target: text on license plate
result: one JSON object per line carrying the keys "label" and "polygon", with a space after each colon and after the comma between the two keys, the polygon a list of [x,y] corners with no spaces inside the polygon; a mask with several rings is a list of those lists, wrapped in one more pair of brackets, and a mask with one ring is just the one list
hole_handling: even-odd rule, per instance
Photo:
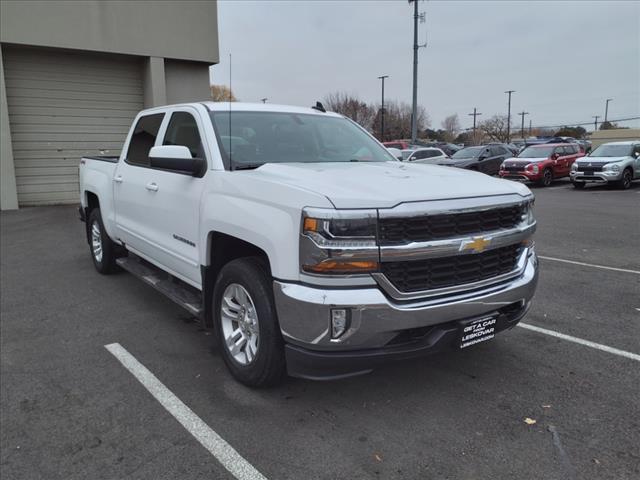
{"label": "text on license plate", "polygon": [[473,321],[465,325],[462,329],[462,334],[460,348],[464,348],[469,346],[489,340],[493,338],[495,334],[495,326],[497,319],[493,316],[488,316]]}

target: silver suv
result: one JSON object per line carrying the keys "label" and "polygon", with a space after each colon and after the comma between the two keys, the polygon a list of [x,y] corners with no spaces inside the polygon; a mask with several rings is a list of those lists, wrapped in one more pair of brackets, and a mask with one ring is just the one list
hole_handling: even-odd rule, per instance
{"label": "silver suv", "polygon": [[634,179],[640,179],[640,140],[613,142],[600,145],[587,156],[578,159],[573,163],[570,174],[570,179],[576,189],[583,189],[587,183],[613,183],[623,189],[629,189]]}

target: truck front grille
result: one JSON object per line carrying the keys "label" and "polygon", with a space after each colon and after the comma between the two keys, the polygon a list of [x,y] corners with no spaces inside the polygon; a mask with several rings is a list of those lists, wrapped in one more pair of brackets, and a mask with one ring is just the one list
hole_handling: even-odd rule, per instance
{"label": "truck front grille", "polygon": [[446,214],[424,215],[413,217],[393,218],[379,218],[379,242],[381,246],[396,245],[442,239],[512,228],[520,224],[523,211],[523,205],[512,205],[507,207],[468,212]]}
{"label": "truck front grille", "polygon": [[463,285],[488,279],[514,271],[523,248],[519,243],[481,253],[410,261],[383,262],[381,271],[392,284],[401,292],[414,292]]}
{"label": "truck front grille", "polygon": [[525,170],[524,164],[523,166],[504,166],[503,170],[509,172],[524,172]]}

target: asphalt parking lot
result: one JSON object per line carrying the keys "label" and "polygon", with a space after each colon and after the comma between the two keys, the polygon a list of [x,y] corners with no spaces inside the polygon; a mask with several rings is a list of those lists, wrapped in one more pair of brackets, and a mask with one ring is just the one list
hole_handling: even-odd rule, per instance
{"label": "asphalt parking lot", "polygon": [[[41,207],[1,213],[1,346],[0,477],[4,479],[234,478],[104,346],[119,343],[264,477],[271,479],[504,479],[640,479],[640,259],[640,182],[626,192],[598,186],[576,192],[566,180],[547,189],[535,188],[538,225],[536,244],[541,260],[541,278],[534,306],[524,323],[617,349],[608,351],[519,327],[473,348],[386,367],[366,376],[326,383],[289,379],[283,386],[268,390],[251,390],[234,381],[211,345],[211,337],[203,333],[184,311],[126,272],[105,277],[95,273],[75,207]],[[230,451],[226,442],[218,443],[222,453]],[[621,356],[616,350],[633,353],[637,357]]]}

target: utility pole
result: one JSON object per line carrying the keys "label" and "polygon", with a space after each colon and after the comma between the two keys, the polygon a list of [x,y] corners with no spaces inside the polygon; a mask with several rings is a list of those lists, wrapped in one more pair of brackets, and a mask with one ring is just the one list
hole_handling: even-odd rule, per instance
{"label": "utility pole", "polygon": [[384,89],[384,85],[385,79],[390,77],[387,75],[382,75],[384,76],[379,76],[378,79],[380,79],[382,83],[381,107],[381,126],[380,141],[384,143]]}
{"label": "utility pole", "polygon": [[533,135],[532,134],[532,121],[530,118],[529,125],[529,136]]}
{"label": "utility pole", "polygon": [[470,113],[467,115],[472,116],[473,116],[473,139],[474,145],[476,142],[476,117],[482,115],[482,113],[477,112],[477,110],[475,106],[474,109],[473,113]]}
{"label": "utility pole", "polygon": [[418,42],[418,22],[419,18],[418,9],[418,1],[416,0],[409,0],[410,4],[413,1],[414,5],[414,30],[413,53],[413,86],[412,107],[411,130],[411,142],[415,144],[417,137],[417,87],[418,49],[419,49]]}
{"label": "utility pole", "polygon": [[523,112],[518,113],[518,115],[521,115],[521,136],[524,141],[524,116],[529,114],[529,112],[521,111]]}
{"label": "utility pole", "polygon": [[264,105],[268,99],[269,98],[264,97],[266,98],[262,98],[261,100]]}
{"label": "utility pole", "polygon": [[511,112],[510,114],[511,104],[511,94],[516,92],[514,90],[510,90],[503,93],[509,94],[508,95],[508,114],[507,135],[507,143],[511,142],[510,141],[510,118]]}
{"label": "utility pole", "polygon": [[614,99],[606,99],[606,103],[605,112],[604,121],[606,124],[608,117],[608,106],[609,102],[613,100]]}
{"label": "utility pole", "polygon": [[598,119],[599,118],[601,117],[597,115],[594,116],[591,116],[595,119],[594,126],[594,130],[597,131]]}

